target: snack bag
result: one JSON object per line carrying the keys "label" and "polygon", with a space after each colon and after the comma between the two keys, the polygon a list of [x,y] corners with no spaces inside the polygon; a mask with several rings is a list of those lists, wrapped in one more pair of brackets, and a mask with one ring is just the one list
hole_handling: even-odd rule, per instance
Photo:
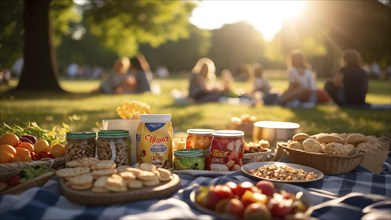
{"label": "snack bag", "polygon": [[153,164],[157,167],[170,168],[172,167],[172,143],[173,133],[171,119],[171,114],[150,114],[146,115],[141,115],[140,123],[139,123],[136,136],[137,163],[149,163]]}

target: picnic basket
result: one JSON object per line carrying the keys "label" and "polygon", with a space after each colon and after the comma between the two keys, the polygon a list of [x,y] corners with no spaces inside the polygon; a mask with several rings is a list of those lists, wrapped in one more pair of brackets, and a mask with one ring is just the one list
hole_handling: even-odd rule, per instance
{"label": "picnic basket", "polygon": [[358,153],[354,155],[346,157],[335,156],[318,153],[306,152],[302,150],[294,149],[287,147],[287,143],[283,142],[278,142],[277,146],[282,148],[292,163],[298,164],[311,167],[319,170],[327,175],[338,175],[347,173],[357,168],[360,164],[365,154],[363,153]]}

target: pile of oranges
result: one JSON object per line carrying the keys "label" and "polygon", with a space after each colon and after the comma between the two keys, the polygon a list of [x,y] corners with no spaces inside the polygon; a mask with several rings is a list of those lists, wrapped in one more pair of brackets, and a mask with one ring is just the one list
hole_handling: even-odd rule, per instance
{"label": "pile of oranges", "polygon": [[36,138],[30,135],[26,135],[29,139],[24,136],[20,138],[16,135],[12,133],[5,133],[0,136],[0,163],[24,162],[28,162],[39,159],[44,157],[55,158],[64,156],[65,152],[65,146],[61,144],[58,144],[51,146],[49,144],[46,140],[42,139],[36,140]]}

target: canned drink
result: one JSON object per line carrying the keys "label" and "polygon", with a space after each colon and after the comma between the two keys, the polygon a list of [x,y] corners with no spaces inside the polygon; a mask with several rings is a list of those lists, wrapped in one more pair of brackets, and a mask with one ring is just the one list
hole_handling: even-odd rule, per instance
{"label": "canned drink", "polygon": [[212,139],[212,135],[214,131],[215,130],[209,129],[188,129],[187,131],[186,144],[186,149],[199,149],[208,150]]}
{"label": "canned drink", "polygon": [[244,132],[239,130],[218,130],[213,132],[213,136],[208,153],[208,156],[206,166],[208,170],[215,171],[233,171],[240,170],[243,164],[244,142],[243,135],[244,137]]}

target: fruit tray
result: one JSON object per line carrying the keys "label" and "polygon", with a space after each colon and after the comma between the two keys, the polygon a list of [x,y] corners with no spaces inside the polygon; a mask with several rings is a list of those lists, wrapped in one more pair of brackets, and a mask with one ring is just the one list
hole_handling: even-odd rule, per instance
{"label": "fruit tray", "polygon": [[37,161],[27,162],[22,162],[4,163],[0,164],[0,181],[6,181],[10,176],[19,174],[23,168],[29,167],[44,166],[54,169],[56,169],[63,168],[65,165],[65,161],[63,157],[52,159],[47,158],[43,158],[43,159]]}
{"label": "fruit tray", "polygon": [[49,179],[55,175],[55,172],[53,171],[45,173],[44,174],[35,178],[29,180],[11,188],[7,189],[4,191],[0,192],[0,194],[17,194],[29,189],[33,187],[39,187],[45,184]]}

